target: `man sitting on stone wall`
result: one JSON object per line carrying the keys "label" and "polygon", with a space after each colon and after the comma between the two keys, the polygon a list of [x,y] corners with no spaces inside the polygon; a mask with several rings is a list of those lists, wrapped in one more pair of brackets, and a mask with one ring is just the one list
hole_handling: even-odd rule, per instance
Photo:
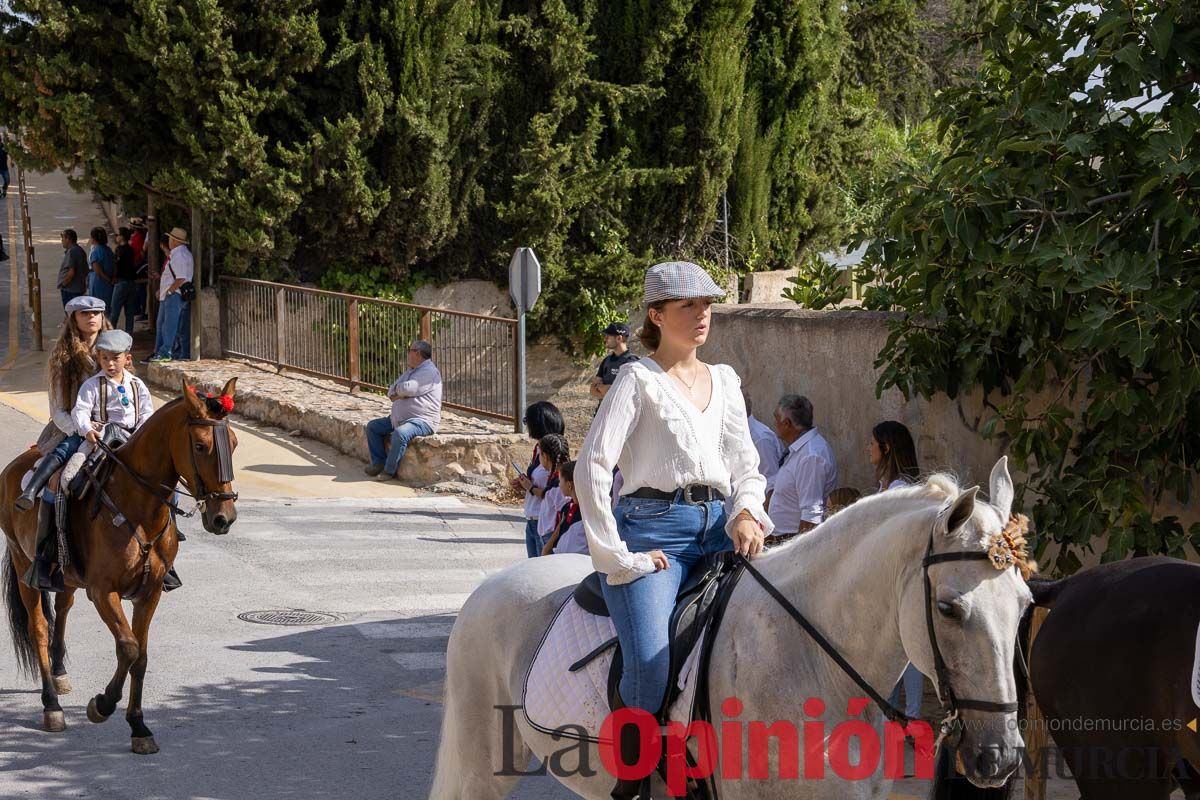
{"label": "man sitting on stone wall", "polygon": [[[366,429],[372,463],[365,468],[366,473],[382,481],[397,477],[400,462],[411,440],[416,437],[434,435],[440,424],[443,387],[440,373],[432,361],[432,349],[429,342],[418,340],[412,343],[407,352],[407,370],[389,387],[388,396],[393,402],[390,416],[371,420]],[[385,447],[389,436],[391,441],[390,451]]]}

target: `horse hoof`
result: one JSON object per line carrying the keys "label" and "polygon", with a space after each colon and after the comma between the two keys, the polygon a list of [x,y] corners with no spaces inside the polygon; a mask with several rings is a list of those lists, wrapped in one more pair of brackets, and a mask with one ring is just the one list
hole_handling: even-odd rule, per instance
{"label": "horse hoof", "polygon": [[67,729],[64,712],[61,710],[56,711],[44,711],[43,726],[44,730],[48,732],[61,732]]}
{"label": "horse hoof", "polygon": [[95,697],[89,703],[87,709],[87,718],[93,723],[97,723],[98,724],[107,721],[111,715],[104,715],[98,710]]}
{"label": "horse hoof", "polygon": [[57,694],[62,695],[69,694],[73,688],[69,676],[65,675],[53,676],[53,683]]}
{"label": "horse hoof", "polygon": [[159,753],[159,748],[152,736],[148,737],[131,737],[131,749],[133,753],[141,755],[149,755]]}

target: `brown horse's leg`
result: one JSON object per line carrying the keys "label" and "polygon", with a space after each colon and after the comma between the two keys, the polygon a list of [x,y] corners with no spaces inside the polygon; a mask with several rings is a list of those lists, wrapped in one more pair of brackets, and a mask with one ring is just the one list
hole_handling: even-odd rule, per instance
{"label": "brown horse's leg", "polygon": [[132,750],[136,754],[150,754],[157,753],[159,749],[149,728],[145,725],[141,706],[143,686],[148,657],[148,634],[151,622],[161,596],[161,590],[155,590],[147,597],[134,602],[133,627],[139,647],[139,654],[131,668],[130,696],[126,719],[131,728]]}
{"label": "brown horse's leg", "polygon": [[[46,616],[49,609],[44,609],[42,593],[27,586],[22,582],[18,582],[21,600],[27,613],[28,621],[27,628],[30,641],[34,644],[42,686],[43,726],[46,731],[59,732],[66,729],[65,719],[52,676],[50,657],[50,636],[49,623]],[[14,564],[19,570],[18,559],[14,558]]]}
{"label": "brown horse's leg", "polygon": [[103,594],[93,592],[93,602],[99,614],[116,641],[117,666],[113,677],[102,694],[97,695],[89,702],[87,713],[89,720],[95,723],[104,722],[111,716],[121,698],[126,677],[131,666],[138,656],[139,650],[137,641],[124,614],[119,594],[115,592]]}
{"label": "brown horse's leg", "polygon": [[55,608],[55,625],[50,647],[51,669],[52,676],[56,691],[60,695],[69,693],[72,689],[65,665],[66,649],[65,637],[66,623],[68,613],[73,606],[75,589],[69,589],[56,595]]}

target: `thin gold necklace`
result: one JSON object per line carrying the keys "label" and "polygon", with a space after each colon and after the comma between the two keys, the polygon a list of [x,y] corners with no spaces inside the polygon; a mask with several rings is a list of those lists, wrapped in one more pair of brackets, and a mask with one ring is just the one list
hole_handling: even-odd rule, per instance
{"label": "thin gold necklace", "polygon": [[675,375],[676,379],[680,381],[688,390],[691,393],[695,384],[698,380],[700,373],[700,368],[697,368],[694,372],[693,380],[689,383],[683,379],[681,375]]}

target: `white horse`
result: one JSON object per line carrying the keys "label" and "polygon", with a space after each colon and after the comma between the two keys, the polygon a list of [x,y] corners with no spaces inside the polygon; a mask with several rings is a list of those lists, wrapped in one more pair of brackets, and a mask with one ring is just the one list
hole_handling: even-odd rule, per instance
{"label": "white horse", "polygon": [[[811,532],[756,559],[752,562],[825,636],[874,689],[886,696],[910,660],[925,675],[935,676],[934,655],[927,627],[923,561],[932,533],[934,553],[982,552],[987,538],[1001,531],[1010,517],[1014,489],[1003,457],[991,471],[990,504],[976,500],[978,487],[962,491],[950,477],[936,474],[921,484],[868,497],[838,513]],[[564,783],[584,799],[607,800],[615,779],[603,768],[597,745],[558,740],[529,726],[520,711],[523,683],[538,643],[559,606],[591,568],[588,558],[561,556],[528,560],[487,578],[467,600],[450,634],[443,727],[430,800],[495,800],[506,797],[534,754]],[[797,729],[814,718],[805,714],[805,699],[820,698],[827,710],[820,718],[827,734],[848,718],[847,703],[865,693],[817,646],[751,575],[743,575],[731,598],[711,654],[709,694],[715,731],[727,720],[739,723],[792,721]],[[1032,597],[1016,568],[1001,571],[984,559],[941,562],[929,567],[937,644],[945,662],[950,687],[957,698],[1008,704],[1018,700],[1012,668],[1018,624]],[[964,730],[955,755],[968,778],[978,786],[1000,786],[1019,764],[1021,743],[1015,714],[962,710]],[[826,766],[821,780],[779,778],[779,747],[770,747],[770,780],[715,778],[721,800],[788,798],[886,798],[892,782],[880,767],[865,779],[844,780]],[[882,728],[883,714],[872,704],[858,718]],[[721,702],[733,696],[742,702],[741,714],[725,717]],[[576,769],[583,754],[591,770]]]}

